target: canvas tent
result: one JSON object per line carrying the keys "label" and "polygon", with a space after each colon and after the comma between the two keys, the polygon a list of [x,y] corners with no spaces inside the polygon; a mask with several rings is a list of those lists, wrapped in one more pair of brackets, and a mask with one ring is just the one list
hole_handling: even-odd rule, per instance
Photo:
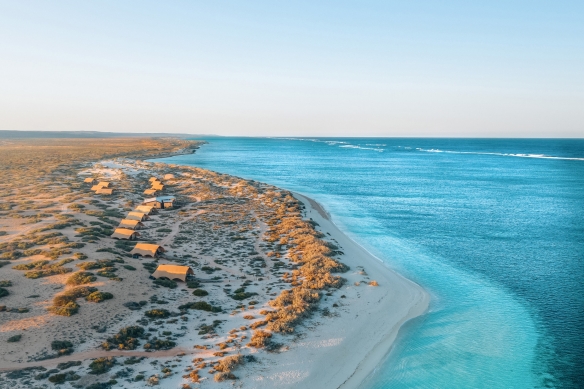
{"label": "canvas tent", "polygon": [[138,206],[135,209],[136,212],[140,212],[149,215],[155,213],[154,207],[150,206],[142,205]]}
{"label": "canvas tent", "polygon": [[148,198],[143,201],[142,205],[145,205],[152,206],[155,208],[159,208],[163,209],[168,208],[172,208],[175,200],[175,196],[160,196],[158,197]]}
{"label": "canvas tent", "polygon": [[147,256],[154,257],[164,252],[164,249],[160,245],[144,243],[137,243],[130,253],[131,255]]}
{"label": "canvas tent", "polygon": [[158,190],[162,190],[164,189],[164,185],[158,182],[154,182],[152,185],[152,189]]}
{"label": "canvas tent", "polygon": [[157,190],[155,189],[146,189],[143,193],[146,195],[151,195],[155,194]]}
{"label": "canvas tent", "polygon": [[119,225],[120,228],[126,228],[130,229],[137,230],[143,227],[144,225],[139,221],[136,220],[122,219]]}
{"label": "canvas tent", "polygon": [[184,266],[165,264],[161,264],[151,276],[157,279],[160,278],[167,278],[171,280],[178,280],[186,282],[188,275],[194,275],[193,270],[188,266]]}
{"label": "canvas tent", "polygon": [[84,179],[84,183],[93,184],[91,185],[95,184],[95,179],[90,177]]}
{"label": "canvas tent", "polygon": [[164,175],[163,179],[166,180],[170,180],[175,178],[176,177],[172,174],[168,174]]}
{"label": "canvas tent", "polygon": [[138,235],[139,237],[139,233],[133,230],[126,228],[116,228],[114,232],[111,236],[112,238],[119,239],[135,240]]}
{"label": "canvas tent", "polygon": [[134,220],[143,221],[149,218],[148,217],[146,214],[140,212],[132,211],[127,214],[126,219],[130,220]]}
{"label": "canvas tent", "polygon": [[97,184],[97,185],[103,188],[109,188],[110,184],[111,183],[104,181],[102,181]]}
{"label": "canvas tent", "polygon": [[111,188],[100,188],[96,190],[96,194],[102,194],[109,195],[113,194],[113,189]]}
{"label": "canvas tent", "polygon": [[159,181],[160,180],[156,177],[151,177],[149,180],[149,182]]}

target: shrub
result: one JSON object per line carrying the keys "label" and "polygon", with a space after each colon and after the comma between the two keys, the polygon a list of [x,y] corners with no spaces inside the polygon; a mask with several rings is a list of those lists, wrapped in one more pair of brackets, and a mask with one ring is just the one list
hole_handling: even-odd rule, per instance
{"label": "shrub", "polygon": [[216,373],[214,376],[214,381],[217,382],[221,382],[228,379],[233,380],[235,380],[237,377],[232,373]]}
{"label": "shrub", "polygon": [[243,362],[243,357],[240,355],[233,355],[235,356],[230,356],[217,361],[217,363],[214,367],[215,370],[220,372],[227,373],[231,372],[236,366],[242,364]]}
{"label": "shrub", "polygon": [[170,316],[170,312],[168,310],[164,309],[151,309],[153,310],[146,311],[145,314],[147,317],[154,318],[166,318]]}
{"label": "shrub", "polygon": [[175,281],[166,279],[156,279],[154,282],[154,284],[172,289],[177,288],[178,284]]}
{"label": "shrub", "polygon": [[237,289],[234,294],[230,296],[235,300],[240,301],[246,299],[255,295],[257,295],[257,293],[247,292],[237,292]]}
{"label": "shrub", "polygon": [[198,374],[199,370],[194,370],[184,377],[190,379],[192,382],[196,383],[200,383],[200,379],[201,379],[200,375]]}
{"label": "shrub", "polygon": [[4,281],[0,281],[0,287],[10,287],[12,286],[12,282],[9,280],[2,280]]}
{"label": "shrub", "polygon": [[193,309],[206,311],[211,312],[220,312],[222,311],[221,307],[213,306],[210,304],[206,302],[202,301],[197,301],[199,302],[189,303],[179,306],[180,311],[181,310],[188,309]]}
{"label": "shrub", "polygon": [[80,285],[87,284],[93,282],[97,279],[91,272],[77,272],[68,278],[67,283],[69,285]]}
{"label": "shrub", "polygon": [[94,374],[99,375],[107,372],[117,363],[115,357],[102,357],[96,359],[91,362],[89,366],[90,374]]}
{"label": "shrub", "polygon": [[144,338],[145,331],[143,327],[137,326],[131,326],[120,329],[119,333],[108,339],[100,346],[106,350],[110,350],[116,348],[126,350],[132,350],[136,349],[139,344],[139,339]]}
{"label": "shrub", "polygon": [[8,290],[4,288],[1,288],[0,286],[0,298],[3,297],[8,296],[10,294]]}
{"label": "shrub", "polygon": [[58,351],[59,356],[60,355],[65,355],[70,354],[73,350],[73,344],[69,341],[68,341],[55,340],[51,342],[51,346],[52,350]]}
{"label": "shrub", "polygon": [[48,310],[58,315],[66,316],[70,316],[78,312],[79,306],[75,301],[76,299],[81,297],[85,297],[98,290],[96,289],[98,288],[83,286],[74,288],[54,297],[53,302],[53,306]]}
{"label": "shrub", "polygon": [[105,300],[112,299],[113,297],[112,293],[106,292],[96,291],[86,296],[86,300],[90,302],[100,303],[101,302]]}
{"label": "shrub", "polygon": [[152,349],[157,350],[167,350],[173,348],[176,344],[174,341],[157,339],[158,338],[154,338],[144,345],[144,349],[148,350]]}
{"label": "shrub", "polygon": [[193,289],[194,288],[198,288],[200,286],[200,282],[196,281],[187,281],[187,288]]}
{"label": "shrub", "polygon": [[21,340],[22,336],[21,334],[17,334],[17,335],[12,336],[7,339],[7,342],[11,343],[15,342],[19,342]]}
{"label": "shrub", "polygon": [[195,289],[192,293],[193,295],[201,297],[206,296],[209,294],[206,290],[200,289]]}
{"label": "shrub", "polygon": [[130,265],[123,265],[124,268],[128,270],[135,271],[136,269],[136,268]]}
{"label": "shrub", "polygon": [[272,336],[272,334],[266,331],[260,330],[255,330],[250,341],[247,345],[253,347],[257,348],[261,348],[266,347],[269,343]]}
{"label": "shrub", "polygon": [[72,301],[64,305],[58,306],[54,306],[49,308],[49,311],[55,314],[62,316],[71,316],[76,313],[78,312],[79,306],[76,302]]}

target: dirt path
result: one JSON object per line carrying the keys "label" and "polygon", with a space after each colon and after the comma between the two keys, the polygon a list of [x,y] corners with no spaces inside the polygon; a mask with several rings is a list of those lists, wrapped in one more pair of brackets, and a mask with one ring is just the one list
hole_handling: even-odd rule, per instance
{"label": "dirt path", "polygon": [[80,361],[110,356],[117,357],[139,357],[156,358],[173,357],[181,355],[196,355],[205,358],[212,356],[212,350],[188,350],[181,348],[175,348],[170,350],[156,351],[151,352],[143,351],[128,351],[114,350],[110,351],[100,350],[94,350],[63,356],[58,358],[41,361],[21,363],[15,363],[11,365],[0,367],[0,372],[24,369],[30,367],[51,367],[63,362],[74,361]]}

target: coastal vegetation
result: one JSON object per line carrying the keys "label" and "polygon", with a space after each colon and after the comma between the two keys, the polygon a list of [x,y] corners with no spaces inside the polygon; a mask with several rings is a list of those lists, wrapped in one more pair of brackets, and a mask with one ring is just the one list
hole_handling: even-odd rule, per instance
{"label": "coastal vegetation", "polygon": [[[323,300],[332,299],[335,291],[346,283],[342,275],[349,268],[336,259],[340,247],[327,241],[314,222],[304,215],[304,205],[288,192],[269,185],[196,168],[123,159],[105,160],[116,149],[108,151],[96,146],[104,160],[99,163],[91,160],[94,150],[83,158],[77,153],[52,159],[47,153],[51,170],[44,166],[42,174],[25,168],[31,184],[17,188],[0,184],[0,197],[18,198],[25,195],[33,200],[13,200],[0,211],[0,218],[6,218],[19,227],[1,236],[2,263],[11,275],[24,274],[20,281],[30,290],[41,287],[38,295],[51,301],[46,325],[57,339],[66,339],[51,347],[60,355],[72,353],[74,344],[89,342],[107,355],[113,350],[139,350],[151,352],[174,349],[189,331],[194,331],[204,344],[194,347],[209,352],[207,356],[197,359],[184,378],[196,384],[207,374],[216,382],[237,379],[233,371],[243,365],[252,349],[276,351],[285,345],[288,334],[302,332],[304,320],[312,317]],[[114,230],[125,216],[142,203],[150,176],[162,177],[171,172],[175,178],[164,185],[164,194],[177,198],[173,208],[159,209],[142,222],[138,240],[142,242],[162,242],[165,252],[159,257],[133,257],[130,253],[137,241],[111,239]],[[166,278],[145,282],[162,262],[191,267],[195,274],[184,282]],[[100,357],[89,363],[90,374],[99,375],[116,368],[121,377],[125,374],[114,357]],[[160,140],[158,149],[135,151],[141,157],[195,146],[190,141]],[[117,190],[111,195],[97,196],[83,177],[110,183]],[[26,296],[8,291],[15,278],[0,284],[0,298],[27,303]],[[139,381],[158,382],[173,374],[172,366],[164,365],[161,374],[135,376]],[[60,384],[76,379],[74,373],[42,374],[38,376]],[[69,321],[72,331],[63,331],[52,318],[60,316]],[[30,317],[39,320],[47,312],[31,305]],[[4,309],[8,312],[29,312],[27,307]],[[40,346],[32,358],[46,358]],[[31,284],[40,278],[49,279],[48,284]],[[228,332],[225,323],[240,323]],[[130,320],[132,311],[141,311],[142,315]],[[147,363],[140,359],[130,363]]]}

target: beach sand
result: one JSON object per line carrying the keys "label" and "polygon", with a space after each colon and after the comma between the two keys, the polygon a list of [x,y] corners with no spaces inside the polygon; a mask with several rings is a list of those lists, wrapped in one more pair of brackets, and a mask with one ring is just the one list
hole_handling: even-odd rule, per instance
{"label": "beach sand", "polygon": [[[319,223],[317,229],[338,244],[344,254],[339,259],[352,268],[344,276],[349,281],[341,290],[344,295],[342,309],[337,317],[314,318],[305,323],[309,330],[292,343],[286,352],[265,356],[267,369],[258,368],[250,371],[248,387],[261,388],[357,388],[379,363],[390,350],[400,328],[406,321],[422,314],[427,310],[430,296],[418,285],[396,273],[338,229],[322,206],[308,197],[295,193],[294,196],[306,205],[306,216]],[[379,282],[379,287],[367,286],[369,279]],[[363,267],[369,276],[359,274],[359,267]],[[327,306],[327,301],[323,301],[320,306]],[[355,287],[354,282],[361,282]]]}

